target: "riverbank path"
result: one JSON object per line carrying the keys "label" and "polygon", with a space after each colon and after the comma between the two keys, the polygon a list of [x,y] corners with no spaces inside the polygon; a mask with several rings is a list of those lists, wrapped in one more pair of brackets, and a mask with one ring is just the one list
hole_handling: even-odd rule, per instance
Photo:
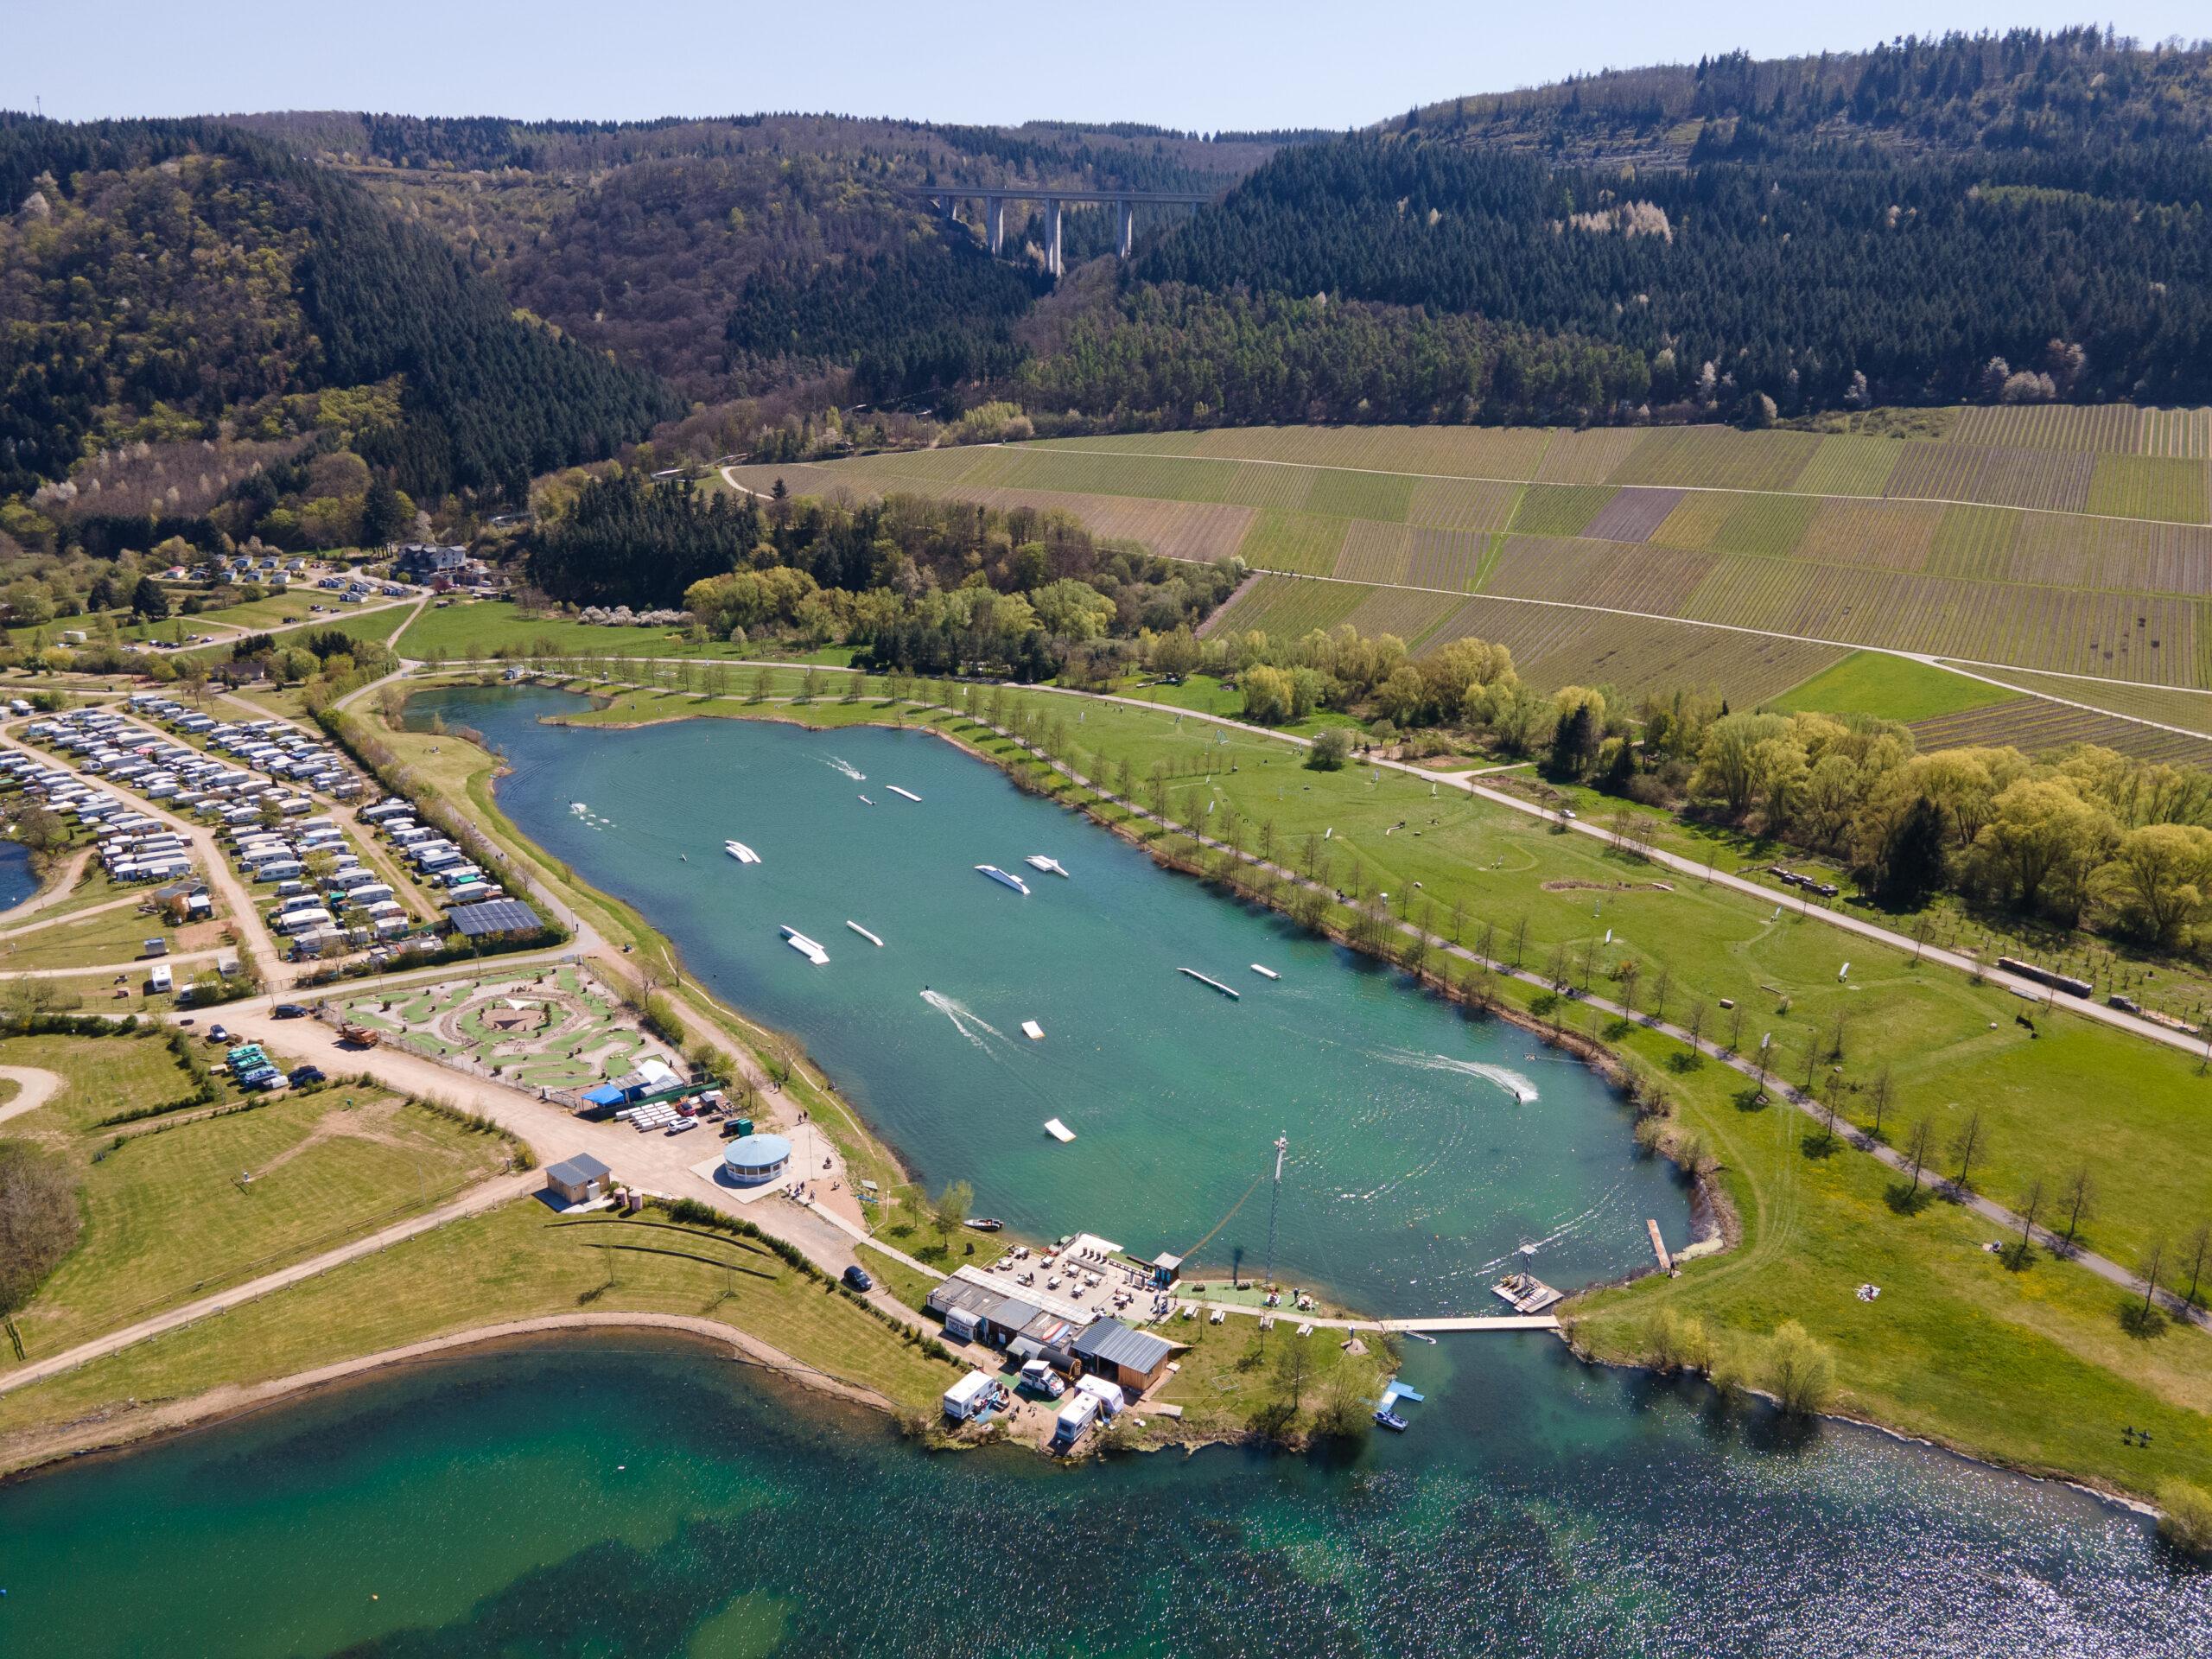
{"label": "riverbank path", "polygon": [[22,1388],[314,1277],[359,1257],[373,1254],[451,1221],[493,1207],[542,1185],[543,1177],[534,1171],[495,1178],[434,1209],[221,1292],[198,1298],[0,1375],[0,1395]]}

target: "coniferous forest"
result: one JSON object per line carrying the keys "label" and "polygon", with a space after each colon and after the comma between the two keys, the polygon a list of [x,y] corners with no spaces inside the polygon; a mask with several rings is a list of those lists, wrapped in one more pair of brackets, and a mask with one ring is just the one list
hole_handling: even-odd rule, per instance
{"label": "coniferous forest", "polygon": [[[1186,134],[1125,124],[979,127],[799,114],[625,123],[309,113],[73,125],[0,113],[0,532],[35,550],[104,551],[167,539],[334,548],[431,516],[468,525],[526,500],[534,477],[618,455],[657,433],[656,456],[798,458],[850,444],[1258,422],[1760,422],[1857,407],[1996,401],[2212,403],[2212,49],[2137,44],[2078,29],[1897,41],[1869,51],[1764,62],[1734,54],[1421,106],[1355,134]],[[1141,213],[1134,261],[1113,258],[1109,209],[1069,210],[1065,280],[1043,271],[1043,202],[1053,188],[1217,192],[1211,206]],[[972,194],[929,200],[948,186],[1011,191],[1004,251],[990,255]]]}

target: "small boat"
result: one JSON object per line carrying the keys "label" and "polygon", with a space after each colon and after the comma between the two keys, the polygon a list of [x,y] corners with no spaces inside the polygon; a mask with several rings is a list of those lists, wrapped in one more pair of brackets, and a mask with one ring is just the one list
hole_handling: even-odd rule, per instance
{"label": "small boat", "polygon": [[890,791],[918,804],[923,799],[918,794],[898,785],[888,785]]}
{"label": "small boat", "polygon": [[1041,855],[1027,855],[1026,861],[1030,866],[1042,872],[1056,874],[1063,878],[1069,878],[1069,874],[1057,859]]}
{"label": "small boat", "polygon": [[830,960],[827,951],[822,945],[789,925],[783,925],[779,930],[782,936],[791,947],[817,965],[825,965]]}
{"label": "small boat", "polygon": [[983,1217],[969,1217],[964,1221],[963,1225],[971,1230],[984,1232],[994,1232],[1002,1230],[1004,1224],[1000,1218]]}
{"label": "small boat", "polygon": [[1270,981],[1279,981],[1281,977],[1279,972],[1255,963],[1249,965],[1253,972]]}
{"label": "small boat", "polygon": [[1386,1409],[1378,1409],[1373,1414],[1375,1421],[1380,1426],[1395,1432],[1405,1432],[1409,1427],[1408,1421],[1395,1413]]}
{"label": "small boat", "polygon": [[879,948],[883,948],[884,943],[880,938],[869,930],[855,921],[849,919],[846,925],[850,930]]}
{"label": "small boat", "polygon": [[742,864],[757,865],[762,861],[759,855],[747,845],[734,840],[727,840],[724,844],[726,853]]}
{"label": "small boat", "polygon": [[1029,887],[1021,879],[994,865],[982,864],[974,867],[978,872],[1025,896],[1029,896]]}
{"label": "small boat", "polygon": [[573,814],[582,815],[588,813],[588,810],[587,804],[581,801],[572,801],[569,804],[569,809]]}
{"label": "small boat", "polygon": [[1071,1142],[1077,1136],[1060,1120],[1056,1117],[1047,1121],[1044,1126],[1046,1132],[1062,1142]]}
{"label": "small boat", "polygon": [[1032,1040],[1041,1040],[1045,1034],[1042,1027],[1033,1020],[1026,1020],[1021,1022],[1020,1028],[1026,1037]]}
{"label": "small boat", "polygon": [[1232,1000],[1241,1000],[1241,994],[1221,982],[1188,967],[1179,967],[1177,971],[1218,992]]}
{"label": "small boat", "polygon": [[1426,1332],[1416,1331],[1408,1331],[1402,1333],[1414,1339],[1435,1346],[1439,1341],[1437,1338]]}
{"label": "small boat", "polygon": [[858,796],[859,800],[864,804],[874,805],[873,801],[866,794],[862,793]]}

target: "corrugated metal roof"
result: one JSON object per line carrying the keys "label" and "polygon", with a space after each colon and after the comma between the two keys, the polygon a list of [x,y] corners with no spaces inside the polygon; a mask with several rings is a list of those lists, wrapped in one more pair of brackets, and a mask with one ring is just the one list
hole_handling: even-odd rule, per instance
{"label": "corrugated metal roof", "polygon": [[1074,1353],[1087,1361],[1103,1361],[1139,1372],[1150,1373],[1173,1351],[1173,1344],[1150,1333],[1135,1330],[1111,1318],[1098,1320],[1077,1336],[1072,1345]]}

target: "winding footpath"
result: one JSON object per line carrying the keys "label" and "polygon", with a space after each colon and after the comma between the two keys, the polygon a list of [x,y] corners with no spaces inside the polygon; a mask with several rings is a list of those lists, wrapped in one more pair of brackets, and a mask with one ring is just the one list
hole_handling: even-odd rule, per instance
{"label": "winding footpath", "polygon": [[[1433,954],[1457,960],[1559,995],[1564,1000],[1662,1033],[1735,1071],[1767,1095],[1777,1095],[1826,1130],[1827,1113],[1818,1100],[1774,1076],[1763,1064],[1701,1039],[1684,1027],[1585,990],[1557,987],[1537,973],[1491,959],[1395,918],[1389,925],[1397,936],[1425,941]],[[1835,1137],[1913,1180],[1916,1190],[1924,1179],[1932,1192],[1992,1222],[2015,1236],[2031,1236],[2056,1255],[2082,1267],[2101,1279],[2139,1296],[2152,1291],[2144,1280],[2113,1260],[2071,1243],[2048,1228],[2031,1228],[2025,1217],[1958,1184],[1914,1172],[1905,1154],[1844,1124],[1839,1117]],[[1014,734],[976,721],[1084,790],[1163,830],[1269,874],[1294,887],[1325,894],[1328,889],[1286,867],[1255,857],[1129,802]],[[2162,1288],[2154,1293],[2158,1304],[2176,1318],[2202,1323],[2206,1315]],[[1389,1329],[1415,1329],[1419,1322],[1385,1321]]]}

